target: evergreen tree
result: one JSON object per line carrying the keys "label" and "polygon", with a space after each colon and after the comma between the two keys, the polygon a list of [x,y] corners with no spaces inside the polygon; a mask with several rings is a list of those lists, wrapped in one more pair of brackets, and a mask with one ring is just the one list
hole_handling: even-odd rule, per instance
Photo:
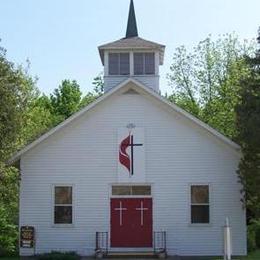
{"label": "evergreen tree", "polygon": [[[242,149],[242,156],[239,167],[238,173],[240,181],[243,186],[243,193],[244,195],[243,200],[249,211],[252,218],[260,218],[260,54],[260,49],[259,48],[254,58],[247,57],[247,62],[250,67],[250,75],[241,81],[240,102],[236,108],[237,118],[237,127],[239,132],[237,140],[240,144]],[[259,32],[258,42],[260,47],[260,32]]]}

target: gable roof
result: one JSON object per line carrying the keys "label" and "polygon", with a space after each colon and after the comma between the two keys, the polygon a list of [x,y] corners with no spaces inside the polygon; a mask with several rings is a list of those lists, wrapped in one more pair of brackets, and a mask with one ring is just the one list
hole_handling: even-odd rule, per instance
{"label": "gable roof", "polygon": [[[19,160],[23,154],[30,150],[45,140],[49,137],[63,128],[85,113],[89,111],[103,101],[114,94],[118,92],[123,92],[122,93],[134,88],[134,90],[140,93],[148,95],[153,97],[157,100],[182,116],[186,118],[216,137],[236,151],[240,151],[240,146],[222,134],[211,127],[176,105],[170,102],[151,89],[145,86],[140,82],[132,78],[129,78],[120,84],[103,95],[95,101],[70,117],[31,143],[29,144],[12,156],[8,162],[9,164],[13,164]],[[130,86],[130,88],[128,83],[132,83],[135,85],[134,87]]]}
{"label": "gable roof", "polygon": [[119,40],[102,45],[98,47],[102,63],[104,66],[104,50],[130,50],[128,49],[135,50],[155,50],[159,51],[160,55],[160,65],[163,65],[164,55],[165,49],[165,45],[160,44],[150,41],[144,39],[140,37],[136,36],[136,37],[127,38],[123,38]]}

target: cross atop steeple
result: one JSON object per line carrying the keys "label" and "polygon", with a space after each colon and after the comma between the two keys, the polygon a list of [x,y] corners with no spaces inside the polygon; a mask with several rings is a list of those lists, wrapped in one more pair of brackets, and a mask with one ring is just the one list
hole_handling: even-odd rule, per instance
{"label": "cross atop steeple", "polygon": [[127,38],[137,37],[138,36],[138,32],[136,20],[134,5],[133,0],[131,0],[130,5],[128,20],[126,35],[126,39]]}

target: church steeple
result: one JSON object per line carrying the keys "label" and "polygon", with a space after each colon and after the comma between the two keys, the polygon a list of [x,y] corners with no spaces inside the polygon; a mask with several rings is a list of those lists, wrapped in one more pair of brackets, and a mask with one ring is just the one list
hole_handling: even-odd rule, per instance
{"label": "church steeple", "polygon": [[138,32],[136,20],[134,5],[133,0],[131,0],[130,4],[128,20],[126,35],[126,39],[127,38],[137,37],[138,36]]}
{"label": "church steeple", "polygon": [[104,91],[106,92],[129,78],[135,79],[154,91],[159,92],[159,66],[163,64],[164,60],[165,46],[158,43],[146,40],[138,36],[138,31],[133,0],[130,0],[130,4],[126,35],[125,37],[113,42],[112,42],[99,46],[99,51],[102,63],[104,66]]}

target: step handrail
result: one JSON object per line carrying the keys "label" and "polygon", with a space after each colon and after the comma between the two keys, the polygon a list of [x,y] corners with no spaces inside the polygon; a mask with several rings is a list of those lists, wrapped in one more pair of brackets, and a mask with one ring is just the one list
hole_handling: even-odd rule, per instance
{"label": "step handrail", "polygon": [[167,251],[166,246],[166,231],[155,231],[154,234],[153,239],[153,243],[154,253],[165,253]]}
{"label": "step handrail", "polygon": [[96,232],[96,247],[95,251],[97,252],[98,251],[102,252],[103,254],[107,254],[108,252],[108,232]]}

